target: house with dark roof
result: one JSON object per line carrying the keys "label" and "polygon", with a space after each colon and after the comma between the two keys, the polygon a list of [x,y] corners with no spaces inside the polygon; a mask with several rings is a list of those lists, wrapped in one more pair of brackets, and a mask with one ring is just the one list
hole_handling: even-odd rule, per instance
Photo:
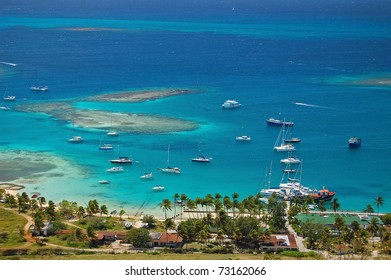
{"label": "house with dark roof", "polygon": [[183,239],[182,238],[179,234],[175,232],[171,233],[164,233],[166,232],[160,233],[150,233],[150,236],[152,240],[149,244],[150,247],[162,247],[179,248],[181,247],[183,243]]}

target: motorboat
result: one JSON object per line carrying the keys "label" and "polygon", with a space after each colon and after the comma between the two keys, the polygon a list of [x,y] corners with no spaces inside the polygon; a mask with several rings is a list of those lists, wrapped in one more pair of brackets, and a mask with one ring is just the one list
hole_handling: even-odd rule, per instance
{"label": "motorboat", "polygon": [[327,189],[321,189],[316,193],[310,194],[310,197],[314,199],[315,202],[320,201],[329,201],[333,198],[336,193],[337,192],[330,191]]}
{"label": "motorboat", "polygon": [[115,148],[110,144],[104,144],[100,146],[99,145],[99,150],[112,150]]}
{"label": "motorboat", "polygon": [[140,176],[140,178],[145,180],[150,179],[154,178],[153,177],[153,173],[151,172],[149,173],[144,173],[144,174]]}
{"label": "motorboat", "polygon": [[9,111],[11,109],[9,107],[5,106],[0,106],[0,109],[5,111]]}
{"label": "motorboat", "polygon": [[274,194],[278,196],[281,196],[282,194],[281,190],[277,188],[270,188],[266,189],[262,189],[260,192],[260,194],[264,197],[269,197]]}
{"label": "motorboat", "polygon": [[8,97],[4,97],[3,100],[6,101],[16,101],[16,96],[6,96]]}
{"label": "motorboat", "polygon": [[119,156],[119,158],[118,159],[114,159],[110,160],[111,163],[120,164],[131,164],[132,162],[132,160],[125,156]]}
{"label": "motorboat", "polygon": [[212,158],[208,158],[202,155],[199,155],[198,157],[190,159],[193,161],[191,162],[199,162],[206,163],[210,163],[211,159]]}
{"label": "motorboat", "polygon": [[124,172],[123,171],[125,170],[121,167],[113,167],[108,169],[105,171],[112,173]]}
{"label": "motorboat", "polygon": [[301,141],[301,139],[296,137],[292,137],[294,138],[284,139],[285,144],[286,143],[300,143]]}
{"label": "motorboat", "polygon": [[73,136],[72,138],[68,139],[68,142],[73,143],[80,143],[84,141],[84,139],[80,136]]}
{"label": "motorboat", "polygon": [[251,137],[244,135],[243,136],[239,136],[235,138],[237,141],[251,141]]}
{"label": "motorboat", "polygon": [[301,160],[294,156],[289,157],[284,159],[281,159],[280,162],[284,164],[300,164],[301,162]]}
{"label": "motorboat", "polygon": [[222,108],[225,109],[232,109],[237,108],[241,106],[241,104],[235,100],[227,100],[222,104]]}
{"label": "motorboat", "polygon": [[282,152],[290,152],[295,151],[295,147],[293,145],[289,144],[283,144],[279,146],[275,146],[274,149],[275,151]]}
{"label": "motorboat", "polygon": [[47,91],[49,90],[48,86],[42,86],[38,85],[36,86],[32,86],[31,85],[30,90],[35,91]]}
{"label": "motorboat", "polygon": [[180,168],[176,167],[169,167],[165,168],[158,168],[157,170],[161,171],[165,173],[171,173],[180,174],[181,171]]}
{"label": "motorboat", "polygon": [[110,184],[110,181],[108,180],[101,180],[97,182],[100,184]]}
{"label": "motorboat", "polygon": [[107,136],[119,136],[119,132],[115,131],[109,131],[108,133],[107,131]]}
{"label": "motorboat", "polygon": [[283,172],[286,173],[295,173],[298,171],[296,169],[292,169],[286,168],[288,169],[284,169]]}
{"label": "motorboat", "polygon": [[355,137],[351,137],[350,139],[349,137],[348,144],[349,148],[357,148],[361,146],[361,138]]}
{"label": "motorboat", "polygon": [[294,122],[288,121],[284,121],[280,119],[270,118],[266,120],[267,125],[270,126],[275,126],[280,127],[284,125],[287,127],[290,127],[294,125]]}
{"label": "motorboat", "polygon": [[161,185],[157,185],[151,189],[154,191],[162,191],[166,188],[165,187]]}

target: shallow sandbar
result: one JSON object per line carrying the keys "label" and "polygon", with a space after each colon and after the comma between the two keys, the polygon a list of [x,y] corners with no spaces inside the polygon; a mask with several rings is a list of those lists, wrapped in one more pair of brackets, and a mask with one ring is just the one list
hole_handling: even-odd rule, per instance
{"label": "shallow sandbar", "polygon": [[83,128],[106,130],[110,130],[114,129],[123,132],[149,134],[164,133],[193,130],[198,128],[198,124],[191,121],[171,117],[142,114],[123,113],[97,110],[75,109],[70,102],[53,102],[51,103],[37,103],[25,104],[17,106],[16,109],[20,111],[27,112],[45,113],[52,116],[57,119],[71,122],[75,126]]}
{"label": "shallow sandbar", "polygon": [[83,100],[87,101],[104,102],[140,102],[154,100],[167,97],[186,94],[190,94],[195,92],[194,90],[186,89],[160,89],[158,90],[153,90],[123,91],[111,93],[107,93],[89,97]]}

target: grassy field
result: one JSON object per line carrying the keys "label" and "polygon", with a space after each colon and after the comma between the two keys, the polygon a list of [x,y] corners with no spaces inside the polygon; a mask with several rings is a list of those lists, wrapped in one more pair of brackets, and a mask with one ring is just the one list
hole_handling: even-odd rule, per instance
{"label": "grassy field", "polygon": [[25,218],[17,214],[12,211],[0,208],[0,248],[7,248],[19,246],[24,244],[23,233],[23,228],[27,221]]}
{"label": "grassy field", "polygon": [[[178,254],[172,253],[150,254],[146,253],[126,254],[105,254],[101,253],[97,254],[89,254],[67,255],[58,255],[46,254],[39,254],[32,255],[28,255],[4,256],[0,257],[0,259],[7,259],[34,260],[263,260],[265,255],[259,254]],[[287,260],[298,259],[293,257],[280,256],[279,259],[283,260]],[[314,259],[312,258],[302,258],[305,259]]]}

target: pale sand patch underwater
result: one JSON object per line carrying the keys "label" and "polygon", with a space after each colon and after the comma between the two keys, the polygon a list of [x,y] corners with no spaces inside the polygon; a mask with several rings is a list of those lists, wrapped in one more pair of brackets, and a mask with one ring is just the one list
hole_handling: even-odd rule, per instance
{"label": "pale sand patch underwater", "polygon": [[106,93],[89,97],[81,99],[85,101],[104,102],[138,102],[149,101],[167,97],[179,95],[195,93],[195,90],[183,89],[158,89],[154,90],[123,91],[111,93]]}
{"label": "pale sand patch underwater", "polygon": [[[122,132],[150,134],[189,131],[197,129],[199,125],[192,121],[172,117],[144,114],[123,113],[97,110],[77,109],[71,105],[76,101],[81,101],[80,100],[63,101],[43,103],[34,103],[18,105],[15,109],[19,111],[26,112],[44,113],[52,116],[57,119],[71,122],[75,127],[103,130],[109,130],[114,129]],[[155,90],[151,91],[121,92],[114,94],[104,94],[82,99],[83,101],[108,102],[140,102],[150,100],[181,94],[190,93],[190,90]]]}
{"label": "pale sand patch underwater", "polygon": [[61,180],[74,180],[79,182],[87,177],[87,173],[84,169],[61,157],[45,152],[37,152],[22,150],[5,150],[0,153],[0,168],[2,171],[0,175],[0,180],[4,185],[4,182],[13,184],[22,185],[31,190],[35,189],[36,191],[38,184],[41,192],[55,193],[58,186],[61,185]]}

